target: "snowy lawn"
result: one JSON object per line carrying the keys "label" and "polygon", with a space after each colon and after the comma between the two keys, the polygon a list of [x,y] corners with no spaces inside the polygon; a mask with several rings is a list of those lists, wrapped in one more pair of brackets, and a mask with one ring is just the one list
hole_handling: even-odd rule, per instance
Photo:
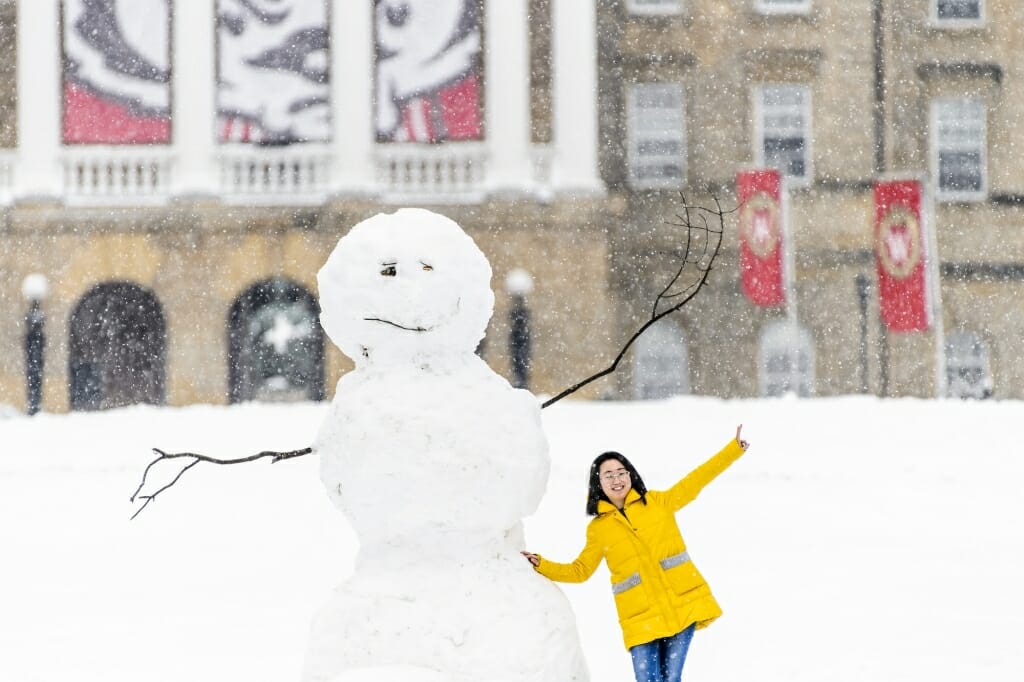
{"label": "snowy lawn", "polygon": [[[726,613],[713,627],[696,633],[684,679],[724,682],[1009,681],[1024,679],[1024,530],[1024,465],[1017,428],[1024,409],[1020,402],[963,403],[859,398],[727,402],[697,398],[645,403],[561,403],[543,412],[554,464],[547,495],[537,514],[526,522],[528,548],[556,560],[571,561],[583,544],[586,469],[594,455],[615,448],[630,457],[652,489],[664,488],[719,449],[742,421],[751,450],[678,516],[691,552]],[[0,676],[2,682],[297,682],[311,615],[351,570],[356,540],[321,488],[315,455],[281,463],[197,468],[131,523],[129,499],[153,446],[231,457],[266,449],[286,450],[311,444],[326,405],[252,406],[237,407],[137,408],[94,414],[0,419]],[[632,680],[603,567],[587,584],[562,586],[572,602],[594,682]]]}

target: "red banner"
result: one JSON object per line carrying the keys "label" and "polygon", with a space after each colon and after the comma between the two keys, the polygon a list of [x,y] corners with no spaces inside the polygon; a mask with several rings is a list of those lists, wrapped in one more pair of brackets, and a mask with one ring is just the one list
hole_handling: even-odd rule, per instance
{"label": "red banner", "polygon": [[[130,0],[62,0],[63,89],[62,141],[66,144],[166,144],[171,142],[171,102],[170,3],[141,3]],[[157,6],[162,10],[157,12],[147,11]],[[146,4],[147,10],[139,10],[141,4]]]}
{"label": "red banner", "polygon": [[926,262],[928,258],[927,234],[922,217],[922,188],[920,180],[877,181],[874,186],[875,211],[874,240],[879,288],[880,315],[890,330],[899,332],[926,331],[931,323]]}
{"label": "red banner", "polygon": [[739,171],[736,177],[737,196],[741,208],[739,224],[741,284],[744,293],[751,302],[759,306],[776,306],[785,303],[785,292],[783,276],[783,250],[784,246],[781,204],[781,174],[776,168]]}

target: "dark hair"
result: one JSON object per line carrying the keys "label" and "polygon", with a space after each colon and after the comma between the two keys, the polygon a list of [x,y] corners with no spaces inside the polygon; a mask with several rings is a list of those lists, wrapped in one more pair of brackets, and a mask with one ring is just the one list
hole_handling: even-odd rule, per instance
{"label": "dark hair", "polygon": [[629,473],[632,487],[640,495],[640,499],[645,505],[647,489],[640,475],[630,461],[620,453],[613,451],[609,451],[601,454],[594,460],[590,468],[588,487],[588,493],[586,509],[587,514],[593,516],[597,515],[598,502],[602,500],[612,503],[604,493],[601,487],[599,475],[601,465],[606,461],[614,459],[620,462]]}

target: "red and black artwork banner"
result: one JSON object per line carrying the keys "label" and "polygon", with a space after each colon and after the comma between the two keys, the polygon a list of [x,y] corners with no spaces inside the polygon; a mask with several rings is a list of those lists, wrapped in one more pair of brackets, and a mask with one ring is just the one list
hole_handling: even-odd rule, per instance
{"label": "red and black artwork banner", "polygon": [[329,0],[288,0],[284,1],[216,0],[217,62],[216,102],[217,110],[216,136],[220,143],[283,146],[295,143],[328,143],[331,139]]}
{"label": "red and black artwork banner", "polygon": [[413,142],[430,143],[483,140],[483,32],[482,28],[483,0],[375,0],[375,30],[376,52],[375,79],[375,117],[376,137],[379,142]]}
{"label": "red and black artwork banner", "polygon": [[63,110],[62,139],[65,144],[168,144],[171,140],[170,0],[62,0],[63,86]]}

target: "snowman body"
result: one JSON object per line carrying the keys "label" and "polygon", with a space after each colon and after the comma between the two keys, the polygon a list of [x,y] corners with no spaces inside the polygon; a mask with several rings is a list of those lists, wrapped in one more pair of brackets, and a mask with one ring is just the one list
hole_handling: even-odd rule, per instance
{"label": "snowman body", "polygon": [[340,243],[320,274],[322,321],[327,332],[356,362],[356,369],[342,377],[314,447],[321,460],[321,477],[331,500],[347,517],[361,542],[354,571],[314,619],[304,678],[308,682],[350,682],[401,673],[401,679],[437,682],[481,681],[582,682],[587,678],[571,609],[560,589],[531,570],[518,552],[524,547],[521,519],[534,512],[546,485],[549,463],[537,400],[528,391],[514,389],[472,352],[486,327],[493,304],[487,260],[454,222],[423,210],[405,209],[358,224]]}

